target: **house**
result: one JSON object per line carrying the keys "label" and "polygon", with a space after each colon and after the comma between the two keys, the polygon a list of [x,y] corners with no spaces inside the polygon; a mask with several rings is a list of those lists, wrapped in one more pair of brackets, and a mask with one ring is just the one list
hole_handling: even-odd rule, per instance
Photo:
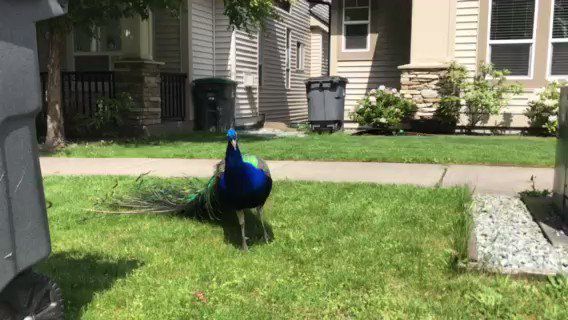
{"label": "house", "polygon": [[568,78],[568,32],[565,24],[568,13],[568,2],[560,0],[334,0],[332,4],[331,35],[331,74],[347,77],[349,81],[346,100],[346,112],[352,110],[365,92],[382,84],[401,89],[405,96],[414,100],[419,108],[417,117],[431,117],[438,102],[437,81],[452,60],[467,67],[472,74],[478,69],[481,63],[490,62],[500,69],[511,70],[510,80],[520,82],[524,87],[524,93],[511,99],[500,115],[489,118],[483,125],[513,128],[522,128],[528,125],[527,119],[523,114],[530,99],[535,98],[534,90],[543,87],[551,80]]}
{"label": "house", "polygon": [[[140,105],[139,123],[150,128],[190,130],[193,126],[194,110],[191,93],[191,81],[199,78],[216,77],[235,80],[237,85],[235,117],[237,125],[249,125],[263,120],[290,123],[305,121],[307,117],[307,104],[304,81],[311,76],[325,74],[327,70],[328,24],[328,6],[324,4],[311,4],[306,0],[293,1],[275,0],[275,6],[280,18],[267,21],[264,29],[252,34],[229,28],[229,19],[224,14],[223,0],[185,0],[180,15],[176,17],[165,10],[153,11],[147,21],[137,17],[125,19],[95,30],[96,38],[81,30],[75,30],[67,36],[63,69],[70,74],[68,79],[64,77],[64,89],[69,91],[63,98],[69,100],[64,106],[91,110],[91,96],[83,97],[94,92],[107,92],[108,87],[100,88],[92,82],[86,85],[79,81],[87,81],[80,73],[92,74],[97,71],[104,79],[121,82],[116,90],[134,91],[135,99]],[[40,54],[40,65],[45,66],[47,48],[40,32],[39,40]],[[89,92],[84,92],[83,88],[89,88]]]}

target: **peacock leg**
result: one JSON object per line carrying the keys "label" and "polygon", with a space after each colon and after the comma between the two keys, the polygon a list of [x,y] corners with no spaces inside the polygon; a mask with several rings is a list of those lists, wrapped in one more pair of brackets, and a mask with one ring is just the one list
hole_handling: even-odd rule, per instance
{"label": "peacock leg", "polygon": [[245,216],[244,211],[240,210],[236,212],[238,213],[237,214],[238,218],[241,229],[242,243],[242,250],[244,251],[248,251],[248,246],[246,241],[245,226]]}
{"label": "peacock leg", "polygon": [[266,243],[270,242],[269,241],[269,238],[266,230],[263,218],[263,207],[261,206],[257,208],[257,213],[262,226],[263,232],[263,236]]}

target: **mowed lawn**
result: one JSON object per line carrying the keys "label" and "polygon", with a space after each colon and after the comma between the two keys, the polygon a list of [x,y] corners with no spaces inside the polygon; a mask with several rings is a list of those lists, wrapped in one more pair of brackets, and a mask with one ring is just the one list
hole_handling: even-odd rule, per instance
{"label": "mowed lawn", "polygon": [[[555,283],[547,280],[515,280],[508,277],[458,272],[454,267],[454,257],[463,243],[469,197],[464,189],[424,189],[406,186],[381,186],[362,184],[337,184],[278,182],[265,212],[276,239],[271,244],[255,244],[247,254],[224,240],[224,227],[172,216],[100,214],[89,211],[100,197],[127,192],[134,183],[132,178],[98,177],[49,177],[45,181],[54,251],[52,257],[39,268],[59,282],[66,298],[68,319],[396,319],[479,319],[483,318],[552,319],[568,319],[568,282]],[[153,183],[183,183],[182,180],[152,180]]]}
{"label": "mowed lawn", "polygon": [[[370,161],[412,163],[467,164],[482,164],[549,167],[554,166],[555,138],[547,138],[515,136],[355,136],[340,133],[331,135],[310,135],[306,137],[268,138],[253,136],[241,136],[241,149],[245,152],[254,154],[270,160],[313,160],[336,161]],[[78,157],[165,158],[222,158],[225,151],[225,139],[223,135],[196,133],[190,135],[165,138],[146,139],[112,142],[96,142],[72,144],[54,156]]]}

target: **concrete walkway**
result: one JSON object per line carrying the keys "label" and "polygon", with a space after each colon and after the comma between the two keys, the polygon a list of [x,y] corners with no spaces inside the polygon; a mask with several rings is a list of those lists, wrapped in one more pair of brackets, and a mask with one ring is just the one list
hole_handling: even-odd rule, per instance
{"label": "concrete walkway", "polygon": [[[475,193],[500,194],[513,195],[531,187],[530,177],[534,175],[537,189],[551,189],[553,182],[553,169],[467,165],[403,164],[394,163],[348,162],[268,161],[274,180],[294,180],[340,182],[361,182],[387,184],[407,184],[430,187],[438,186],[447,187],[468,185]],[[135,176],[146,173],[153,176],[166,177],[210,177],[218,160],[210,159],[136,159],[114,158],[102,159],[80,158],[55,158],[48,157],[40,159],[43,175],[131,175]]]}

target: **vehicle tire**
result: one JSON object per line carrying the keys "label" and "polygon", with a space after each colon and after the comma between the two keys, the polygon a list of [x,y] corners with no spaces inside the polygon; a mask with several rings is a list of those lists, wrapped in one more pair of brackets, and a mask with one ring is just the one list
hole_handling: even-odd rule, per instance
{"label": "vehicle tire", "polygon": [[14,311],[6,304],[0,302],[0,320],[16,320]]}
{"label": "vehicle tire", "polygon": [[8,317],[11,320],[29,319],[40,320],[64,320],[64,312],[63,301],[61,291],[58,285],[47,277],[33,272],[26,272],[13,281],[7,289],[9,300],[5,300],[11,307],[14,310],[12,319]]}

